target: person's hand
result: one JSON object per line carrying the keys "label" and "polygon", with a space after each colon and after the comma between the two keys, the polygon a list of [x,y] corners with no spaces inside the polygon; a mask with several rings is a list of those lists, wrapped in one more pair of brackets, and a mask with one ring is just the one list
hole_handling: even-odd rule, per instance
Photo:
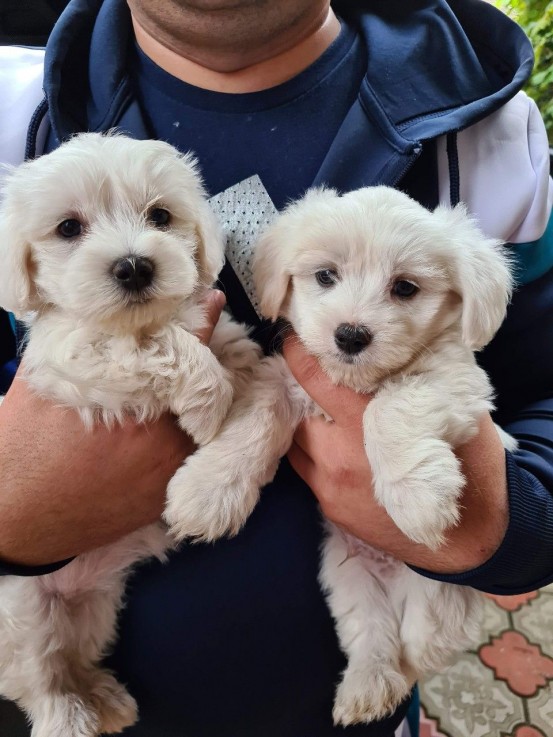
{"label": "person's hand", "polygon": [[[85,430],[77,413],[37,397],[17,375],[0,408],[0,559],[25,565],[38,565],[57,561],[113,541],[131,531],[158,519],[162,513],[167,483],[188,454],[195,450],[192,441],[179,430],[172,415],[163,416],[156,423],[138,424],[130,421],[111,430],[99,425],[90,432]],[[221,292],[212,291],[207,300],[208,325],[198,336],[204,344],[208,344],[225,300]]]}
{"label": "person's hand", "polygon": [[362,416],[371,396],[358,394],[348,388],[334,386],[321,369],[316,359],[308,355],[297,340],[289,337],[284,344],[284,355],[294,376],[306,391],[334,422],[329,422],[322,417],[314,417],[303,422],[298,429],[288,455],[291,464],[316,495],[326,517],[365,542],[411,564],[437,572],[450,573],[471,569],[485,562],[495,551],[503,539],[508,520],[508,510],[504,451],[490,416],[486,415],[482,418],[478,435],[455,452],[460,459],[467,482],[462,499],[462,518],[460,524],[446,533],[446,543],[435,552],[411,541],[397,528],[384,509],[373,499],[372,474],[363,443]]}

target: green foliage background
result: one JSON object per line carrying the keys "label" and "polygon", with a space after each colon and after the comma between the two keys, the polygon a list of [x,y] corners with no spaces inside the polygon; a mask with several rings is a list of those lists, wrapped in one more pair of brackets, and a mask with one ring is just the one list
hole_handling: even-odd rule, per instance
{"label": "green foliage background", "polygon": [[522,26],[532,42],[535,54],[535,66],[531,77],[525,89],[528,94],[535,100],[543,116],[548,132],[550,144],[553,144],[553,0],[494,0],[494,4]]}

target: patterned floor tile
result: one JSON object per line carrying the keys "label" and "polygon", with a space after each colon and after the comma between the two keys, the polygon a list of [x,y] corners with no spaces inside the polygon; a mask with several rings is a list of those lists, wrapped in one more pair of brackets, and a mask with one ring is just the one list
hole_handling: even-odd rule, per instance
{"label": "patterned floor tile", "polygon": [[506,683],[495,679],[493,671],[485,666],[475,653],[465,653],[448,669],[427,679],[420,684],[422,702],[429,717],[435,721],[441,731],[453,737],[498,737],[502,733],[511,734],[515,727],[526,722],[522,700],[513,694]]}
{"label": "patterned floor tile", "polygon": [[503,607],[498,606],[491,598],[485,600],[484,611],[484,617],[481,629],[481,642],[487,642],[488,638],[510,628],[511,622],[509,615],[509,610]]}
{"label": "patterned floor tile", "polygon": [[511,597],[487,596],[480,646],[475,651],[461,655],[448,670],[427,679],[420,684],[421,700],[421,737],[553,737],[553,584],[539,591]]}
{"label": "patterned floor tile", "polygon": [[518,610],[530,601],[538,597],[538,592],[536,591],[524,594],[511,596],[504,596],[489,594],[487,594],[487,598],[491,600],[499,607],[507,611],[513,612]]}
{"label": "patterned floor tile", "polygon": [[547,686],[553,677],[553,660],[541,653],[539,646],[529,642],[523,633],[510,630],[497,637],[492,638],[491,643],[482,646],[478,653],[483,663],[494,671],[495,678],[506,682],[513,693],[525,697],[533,696],[541,688]]}
{"label": "patterned floor tile", "polygon": [[514,731],[511,735],[506,735],[502,733],[501,737],[550,737],[550,733],[546,734],[540,730],[532,726],[528,725],[519,725]]}
{"label": "patterned floor tile", "polygon": [[419,737],[449,737],[439,730],[436,720],[429,718],[426,714],[424,707],[421,706],[420,712],[420,716]]}
{"label": "patterned floor tile", "polygon": [[548,688],[543,690],[534,698],[527,700],[527,706],[529,717],[529,722],[534,726],[541,729],[546,737],[552,737],[553,733],[553,684]]}
{"label": "patterned floor tile", "polygon": [[519,611],[513,613],[513,621],[515,629],[524,634],[532,642],[540,645],[543,653],[553,657],[553,596],[547,595],[541,595],[524,607]]}

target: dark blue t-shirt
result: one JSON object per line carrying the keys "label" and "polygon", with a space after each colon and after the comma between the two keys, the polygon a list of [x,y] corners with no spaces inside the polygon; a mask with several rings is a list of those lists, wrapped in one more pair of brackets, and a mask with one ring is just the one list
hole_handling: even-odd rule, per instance
{"label": "dark blue t-shirt", "polygon": [[190,150],[196,154],[209,194],[214,195],[253,175],[258,175],[278,210],[289,200],[301,196],[312,183],[341,124],[358,94],[362,79],[366,71],[367,56],[362,41],[355,31],[342,22],[340,34],[322,56],[304,71],[289,81],[265,91],[243,94],[216,93],[187,84],[166,73],[136,48],[135,82],[137,95],[154,138],[167,141],[183,151]]}

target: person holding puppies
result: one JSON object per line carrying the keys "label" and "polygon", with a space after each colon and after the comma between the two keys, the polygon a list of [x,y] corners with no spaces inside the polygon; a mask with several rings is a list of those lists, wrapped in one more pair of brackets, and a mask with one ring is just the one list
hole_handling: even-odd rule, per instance
{"label": "person holding puppies", "polygon": [[[547,143],[539,113],[520,89],[531,68],[531,51],[520,29],[482,1],[425,1],[415,4],[314,0],[293,1],[157,0],[72,0],[52,35],[45,56],[37,51],[7,49],[1,58],[3,160],[11,163],[52,150],[77,131],[119,129],[137,138],[160,138],[198,156],[206,185],[226,223],[230,241],[222,280],[234,317],[254,325],[261,341],[269,334],[256,312],[248,262],[258,233],[286,203],[314,185],[327,185],[343,192],[379,183],[398,187],[429,208],[462,200],[488,237],[504,240],[516,257],[518,285],[506,321],[480,359],[497,392],[495,420],[519,440],[519,451],[505,453],[489,414],[484,414],[476,437],[457,451],[467,480],[460,519],[437,552],[404,536],[373,497],[371,470],[364,451],[361,418],[371,398],[333,384],[294,340],[286,343],[283,351],[299,383],[334,423],[316,417],[300,425],[288,456],[239,536],[210,545],[183,546],[164,567],[153,563],[135,575],[111,665],[139,703],[140,719],[131,737],[192,734],[196,737],[328,737],[345,731],[331,724],[333,692],[344,664],[317,578],[321,534],[316,501],[327,517],[354,535],[408,563],[425,576],[505,595],[531,589],[553,579],[553,552],[551,346],[553,244],[547,227],[551,206]],[[16,380],[0,410],[1,523],[0,552],[3,573],[38,574],[160,517],[168,480],[193,447],[168,416],[152,427],[129,424],[118,430],[81,436],[79,420],[41,401]],[[407,700],[390,719],[346,728],[345,734],[390,737],[401,727],[408,705]]]}

